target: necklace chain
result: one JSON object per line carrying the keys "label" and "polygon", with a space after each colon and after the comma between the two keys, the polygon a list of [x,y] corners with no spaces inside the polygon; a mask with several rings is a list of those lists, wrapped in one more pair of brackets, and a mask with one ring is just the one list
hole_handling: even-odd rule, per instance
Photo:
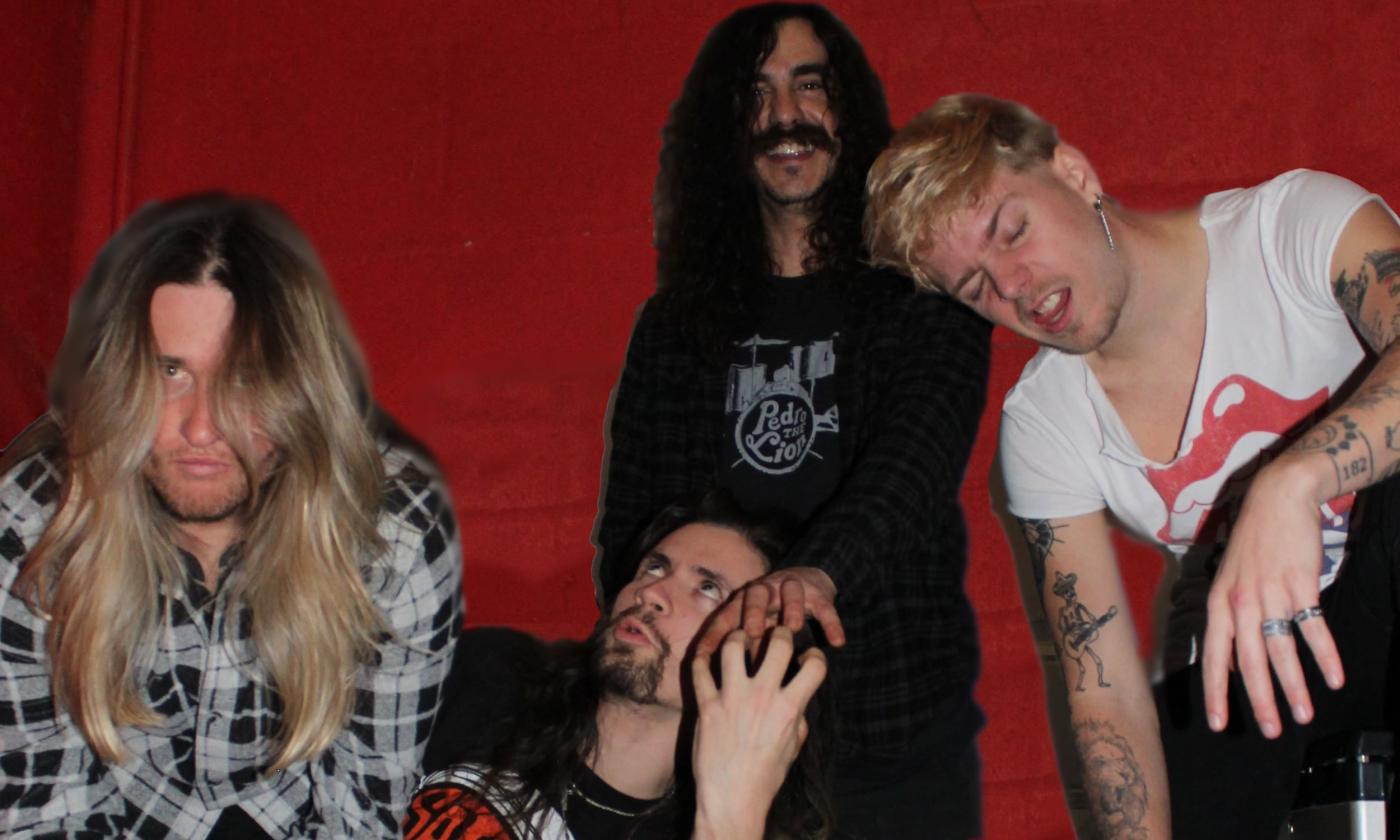
{"label": "necklace chain", "polygon": [[598,809],[620,816],[628,818],[635,818],[643,815],[651,811],[671,795],[672,790],[668,789],[665,795],[656,803],[647,806],[636,812],[630,812],[609,806],[590,797],[580,789],[577,783],[571,783],[565,793],[563,805],[563,810],[567,812],[569,795],[576,795],[586,803]]}

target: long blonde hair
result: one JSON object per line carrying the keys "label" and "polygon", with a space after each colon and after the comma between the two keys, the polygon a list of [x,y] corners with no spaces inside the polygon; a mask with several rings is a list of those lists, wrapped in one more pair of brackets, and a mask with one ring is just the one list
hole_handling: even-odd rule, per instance
{"label": "long blonde hair", "polygon": [[[103,249],[75,299],[50,386],[51,411],[8,451],[0,465],[5,471],[45,447],[61,462],[64,481],[56,514],[20,570],[17,588],[49,622],[47,640],[56,697],[101,759],[120,763],[127,755],[117,727],[158,724],[160,718],[144,701],[140,677],[155,655],[157,634],[169,613],[165,594],[185,587],[186,572],[175,544],[176,523],[159,502],[142,473],[156,431],[160,400],[157,354],[148,317],[153,293],[161,284],[215,282],[231,291],[236,308],[224,360],[210,391],[216,423],[250,478],[240,565],[227,584],[231,604],[247,608],[260,674],[281,700],[281,722],[269,773],[318,755],[346,725],[355,699],[355,674],[372,659],[387,627],[365,586],[363,568],[386,550],[376,526],[385,479],[373,428],[374,411],[363,360],[316,255],[307,240],[279,210],[258,200],[208,194],[148,206],[133,216]],[[248,417],[274,446],[276,458],[256,458]],[[240,611],[230,608],[230,636]]]}

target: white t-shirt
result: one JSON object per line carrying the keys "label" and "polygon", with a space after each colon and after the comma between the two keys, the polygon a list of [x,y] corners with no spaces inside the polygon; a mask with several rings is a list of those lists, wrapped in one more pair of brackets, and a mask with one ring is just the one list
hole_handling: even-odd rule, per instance
{"label": "white t-shirt", "polygon": [[[1166,547],[1183,565],[1172,599],[1165,651],[1168,669],[1193,661],[1211,575],[1250,478],[1265,459],[1336,406],[1339,390],[1365,358],[1365,350],[1333,296],[1329,277],[1332,252],[1347,221],[1372,195],[1348,180],[1321,172],[1294,170],[1256,187],[1210,194],[1201,204],[1200,223],[1207,237],[1209,259],[1203,351],[1178,454],[1169,464],[1152,462],[1143,455],[1082,357],[1044,347],[1027,365],[1004,403],[999,449],[1012,513],[1023,520],[1079,516],[1106,508],[1132,533]],[[1342,562],[1352,494],[1325,505],[1321,585],[1330,584]]]}

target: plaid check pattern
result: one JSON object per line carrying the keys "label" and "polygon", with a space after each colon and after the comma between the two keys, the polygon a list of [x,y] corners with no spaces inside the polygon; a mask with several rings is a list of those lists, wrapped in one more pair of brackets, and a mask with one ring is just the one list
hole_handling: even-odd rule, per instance
{"label": "plaid check pattern", "polygon": [[[814,566],[828,572],[838,589],[838,608],[849,642],[832,653],[832,674],[841,721],[843,747],[876,756],[897,756],[932,723],[934,702],[961,693],[969,697],[980,665],[973,613],[963,590],[967,533],[957,495],[984,405],[989,362],[989,324],[947,297],[915,292],[910,281],[886,271],[871,271],[841,284],[843,320],[836,350],[843,479],[835,494],[815,513],[784,565]],[[632,575],[626,548],[644,525],[666,504],[717,483],[725,434],[726,365],[706,361],[681,335],[681,316],[660,296],[646,303],[634,330],[612,409],[604,503],[598,524],[595,574],[601,599],[610,600]]]}
{"label": "plaid check pattern", "polygon": [[389,477],[378,527],[390,550],[379,560],[365,565],[367,587],[395,635],[381,643],[376,666],[363,669],[357,678],[358,694],[349,725],[321,755],[267,778],[260,772],[280,720],[278,698],[263,680],[251,649],[249,616],[242,607],[229,634],[228,599],[194,586],[170,595],[170,621],[162,629],[144,679],[146,701],[165,719],[158,727],[122,729],[122,737],[133,757],[120,767],[98,761],[65,711],[55,708],[44,641],[48,624],[11,592],[18,570],[55,511],[62,478],[54,464],[40,454],[0,480],[0,807],[0,835],[40,837],[203,837],[226,808],[240,807],[272,837],[397,837],[435,714],[461,619],[460,550],[449,502],[443,489],[403,450],[388,447],[383,456]]}

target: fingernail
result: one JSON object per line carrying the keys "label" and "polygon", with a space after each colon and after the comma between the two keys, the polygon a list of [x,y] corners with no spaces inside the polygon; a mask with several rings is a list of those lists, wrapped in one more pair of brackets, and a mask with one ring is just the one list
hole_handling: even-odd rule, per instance
{"label": "fingernail", "polygon": [[1334,689],[1339,689],[1343,683],[1342,677],[1334,672],[1334,673],[1327,675],[1327,682],[1330,688]]}
{"label": "fingernail", "polygon": [[1308,723],[1311,717],[1310,709],[1300,704],[1293,706],[1293,715],[1296,722],[1301,723]]}
{"label": "fingernail", "polygon": [[1261,732],[1268,738],[1276,738],[1280,733],[1280,726],[1276,723],[1272,722],[1268,722],[1261,725]]}
{"label": "fingernail", "polygon": [[1211,730],[1218,732],[1223,728],[1223,722],[1220,715],[1215,713],[1209,714],[1208,723]]}

